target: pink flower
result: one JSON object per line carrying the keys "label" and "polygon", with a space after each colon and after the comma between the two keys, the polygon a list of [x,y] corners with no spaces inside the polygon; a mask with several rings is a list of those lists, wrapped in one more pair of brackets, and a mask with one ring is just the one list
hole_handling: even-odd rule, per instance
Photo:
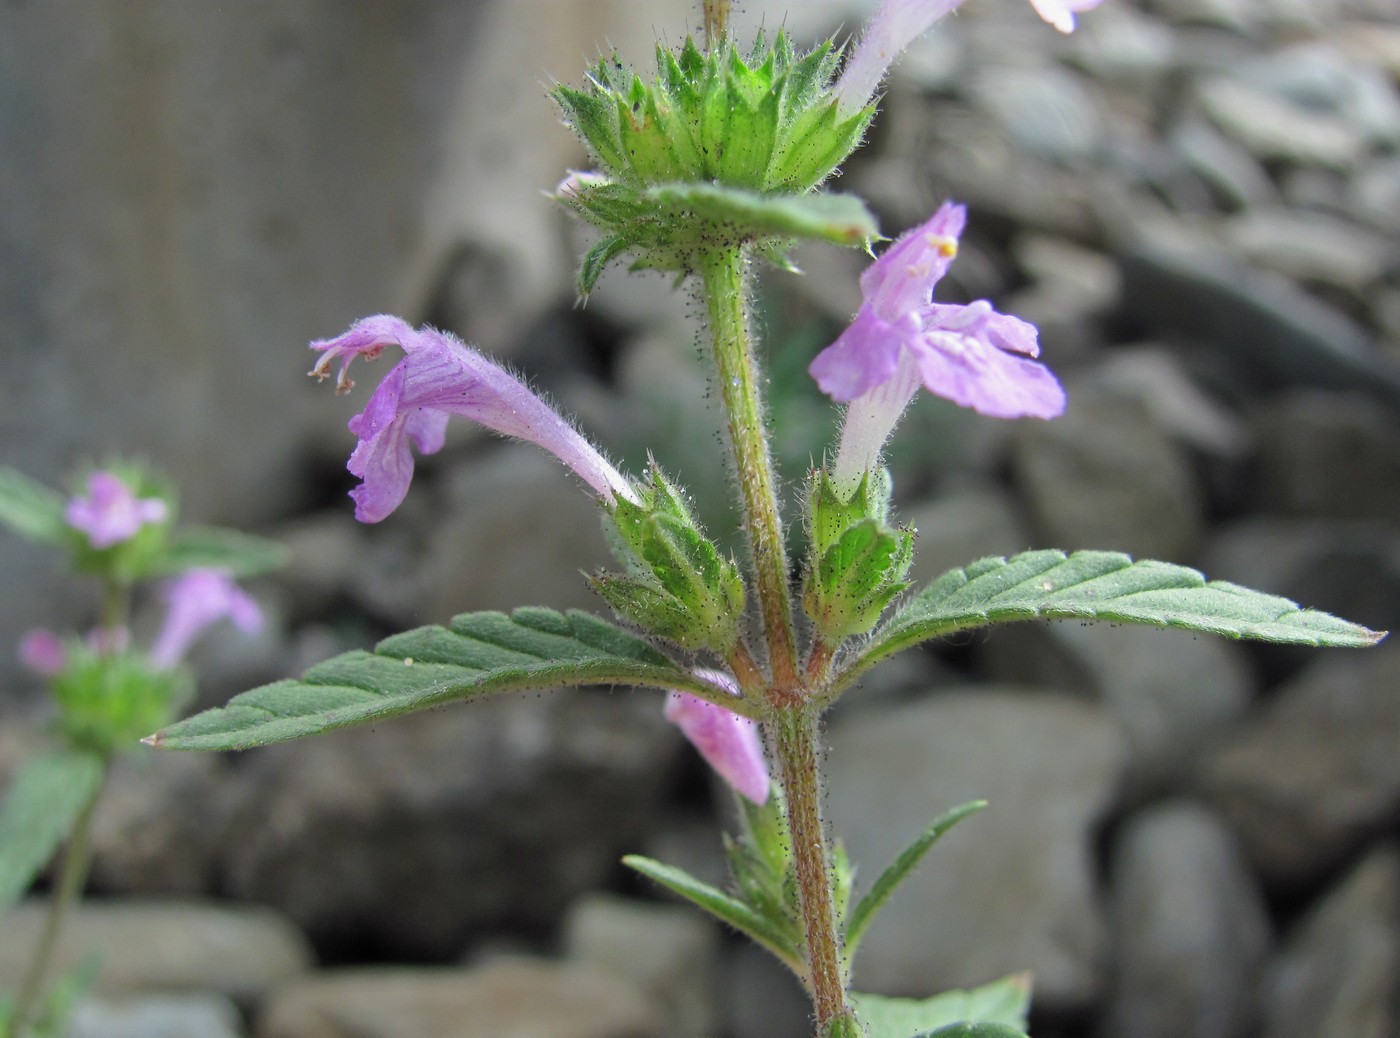
{"label": "pink flower", "polygon": [[186,571],[168,583],[164,592],[167,605],[166,618],[150,652],[150,660],[158,667],[170,669],[176,665],[203,631],[219,620],[228,619],[246,633],[255,633],[262,625],[262,613],[253,598],[237,586],[226,570],[197,568]]}
{"label": "pink flower", "polygon": [[[739,793],[757,805],[765,803],[769,796],[770,782],[758,727],[754,722],[720,706],[688,693],[673,690],[669,693],[665,709],[665,718],[677,725],[711,767]],[[697,674],[737,696],[739,690],[729,675],[714,670],[697,670]]]}
{"label": "pink flower", "polygon": [[137,499],[131,489],[116,475],[107,471],[96,471],[89,476],[87,494],[69,500],[65,512],[65,519],[70,526],[84,533],[93,548],[101,550],[129,540],[146,524],[164,521],[168,514],[168,504],[160,498]]}
{"label": "pink flower", "polygon": [[1034,359],[1039,353],[1036,328],[1018,318],[998,313],[984,299],[966,305],[932,303],[932,290],[953,261],[967,216],[964,207],[946,202],[929,221],[900,237],[861,276],[863,302],[850,327],[816,357],[808,369],[825,393],[849,406],[834,474],[839,483],[855,483],[861,472],[873,467],[885,440],[921,384],[930,391],[986,415],[1004,418],[1057,416],[1064,410],[1065,394],[1055,377]]}
{"label": "pink flower", "polygon": [[[869,103],[892,64],[920,35],[960,5],[963,0],[882,0],[845,67],[834,89],[840,111],[847,114],[857,111]],[[1103,0],[1030,0],[1040,17],[1062,32],[1071,32],[1075,26],[1074,13],[1095,8]]]}
{"label": "pink flower", "polygon": [[67,665],[67,650],[59,636],[52,631],[40,628],[28,630],[21,638],[18,649],[19,661],[29,670],[43,677],[52,677],[63,672]]}
{"label": "pink flower", "polygon": [[629,483],[586,438],[515,376],[450,335],[427,327],[416,330],[397,317],[381,315],[362,319],[339,337],[311,343],[311,348],[323,352],[311,374],[324,378],[333,362],[340,360],[338,388],[349,387],[348,368],[356,357],[374,358],[389,344],[401,346],[406,356],[385,377],[361,413],[350,420],[349,429],[361,439],[347,466],[363,483],[350,493],[356,502],[356,519],[376,523],[392,513],[404,499],[414,471],[413,448],[426,455],[442,449],[450,415],[465,416],[501,434],[532,442],[556,455],[611,505],[618,496],[636,500]]}

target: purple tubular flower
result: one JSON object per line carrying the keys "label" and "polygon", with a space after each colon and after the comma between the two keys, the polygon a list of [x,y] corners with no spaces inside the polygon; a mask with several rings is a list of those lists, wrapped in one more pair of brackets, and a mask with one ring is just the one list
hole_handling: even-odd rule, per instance
{"label": "purple tubular flower", "polygon": [[[833,91],[842,114],[851,114],[869,103],[891,66],[916,38],[960,5],[964,0],[882,0],[845,67]],[[1075,27],[1074,13],[1097,7],[1103,0],[1030,0],[1039,17],[1066,34]]]}
{"label": "purple tubular flower", "polygon": [[610,505],[619,497],[636,500],[629,483],[586,438],[515,376],[450,335],[427,327],[415,330],[399,318],[381,315],[362,319],[339,337],[310,344],[323,354],[310,374],[324,378],[333,362],[341,362],[337,387],[348,387],[347,369],[356,357],[374,358],[389,344],[401,346],[406,356],[385,377],[361,413],[350,420],[349,428],[360,440],[346,467],[364,482],[350,493],[356,503],[356,518],[363,522],[379,522],[395,510],[405,497],[414,469],[413,447],[427,455],[442,449],[449,415],[462,415],[501,434],[532,442],[555,454]]}
{"label": "purple tubular flower", "polygon": [[183,573],[166,584],[164,593],[167,605],[166,618],[150,652],[151,662],[161,668],[172,668],[181,660],[191,645],[205,629],[221,619],[228,619],[246,633],[253,633],[260,629],[263,619],[261,611],[252,597],[237,586],[226,570],[196,567]]}
{"label": "purple tubular flower", "polygon": [[[664,716],[677,726],[715,771],[739,793],[757,805],[765,804],[770,794],[770,781],[758,728],[754,722],[720,706],[688,693],[673,690],[669,693]],[[738,695],[738,688],[728,674],[703,668],[694,673],[734,694]]]}
{"label": "purple tubular flower", "polygon": [[888,435],[921,384],[932,392],[991,417],[1055,417],[1063,412],[1066,395],[1053,374],[1034,360],[1039,352],[1036,328],[1018,318],[998,313],[984,299],[966,305],[932,303],[932,290],[954,259],[966,220],[965,207],[945,202],[929,221],[900,237],[861,276],[863,303],[849,328],[816,357],[808,369],[826,394],[849,405],[835,472],[838,483],[859,480],[859,473],[873,466]]}
{"label": "purple tubular flower", "polygon": [[138,499],[130,488],[116,475],[107,471],[96,471],[89,476],[86,496],[73,497],[66,506],[65,519],[70,526],[84,533],[93,548],[102,550],[131,539],[144,524],[164,521],[168,514],[168,504],[160,498]]}

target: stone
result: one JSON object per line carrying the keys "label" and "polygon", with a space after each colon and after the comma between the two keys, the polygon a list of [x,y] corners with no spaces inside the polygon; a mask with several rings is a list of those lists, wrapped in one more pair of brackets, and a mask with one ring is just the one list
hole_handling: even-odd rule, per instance
{"label": "stone", "polygon": [[1188,801],[1167,801],[1132,817],[1115,839],[1112,855],[1110,916],[1115,957],[1101,1033],[1107,1036],[1131,1035],[1135,1038],[1248,1038],[1257,1023],[1256,989],[1270,944],[1270,925],[1263,897],[1228,829],[1207,810]]}
{"label": "stone", "polygon": [[1117,346],[1085,376],[1085,382],[1097,390],[1103,390],[1115,397],[1131,400],[1147,413],[1156,427],[1169,434],[1175,440],[1205,455],[1225,459],[1237,459],[1245,455],[1253,444],[1250,429],[1235,413],[1206,393],[1187,371],[1178,354],[1162,346],[1145,344],[1129,346]]}
{"label": "stone", "polygon": [[1400,154],[1376,159],[1365,167],[1349,183],[1349,203],[1351,213],[1367,226],[1383,228],[1392,235],[1400,234]]}
{"label": "stone", "polygon": [[208,753],[188,753],[145,750],[115,760],[92,823],[92,882],[97,889],[124,894],[199,897],[218,889],[226,828],[238,783],[231,780],[230,762],[225,756]]}
{"label": "stone", "polygon": [[460,612],[541,604],[553,608],[597,608],[600,603],[581,575],[611,562],[602,531],[602,517],[592,492],[551,456],[529,444],[500,444],[449,467],[435,485],[414,487],[419,499],[397,524],[370,533],[371,553],[354,577],[355,598],[373,614],[389,617],[396,627],[443,621]]}
{"label": "stone", "polygon": [[1396,241],[1349,221],[1319,213],[1277,208],[1254,208],[1231,218],[1223,227],[1225,239],[1242,256],[1261,267],[1274,270],[1298,282],[1335,289],[1360,298],[1384,277],[1396,249]]}
{"label": "stone", "polygon": [[1090,160],[1096,152],[1103,134],[1102,119],[1097,109],[1095,96],[1075,73],[1053,64],[1034,69],[998,67],[981,70],[971,87],[971,92],[993,121],[1006,133],[1017,150],[1057,163],[1080,164]]}
{"label": "stone", "polygon": [[611,972],[632,982],[665,1012],[665,1026],[656,1033],[663,1038],[681,1038],[715,1031],[717,1021],[719,934],[713,921],[690,906],[673,906],[624,899],[604,894],[591,894],[573,903],[563,923],[563,952],[567,959]]}
{"label": "stone", "polygon": [[132,997],[117,1000],[84,999],[75,1006],[64,1038],[242,1038],[246,1033],[236,1006],[228,998],[207,994],[197,995]]}
{"label": "stone", "polygon": [[1286,162],[1352,171],[1361,163],[1369,148],[1365,135],[1324,113],[1315,112],[1264,89],[1231,77],[1220,76],[1197,83],[1196,92],[1197,100],[1205,114],[1228,136],[1242,144],[1261,160]]}
{"label": "stone", "polygon": [[1188,249],[1158,241],[1129,247],[1123,257],[1123,311],[1156,328],[1158,334],[1177,333],[1208,343],[1214,360],[1229,364],[1233,385],[1258,391],[1296,385],[1365,392],[1392,407],[1400,408],[1400,367],[1385,361],[1367,332],[1337,310],[1308,295],[1281,275],[1251,268],[1219,248],[1197,241]]}
{"label": "stone", "polygon": [[916,587],[924,586],[951,569],[965,566],[978,559],[989,556],[1008,556],[1026,549],[1030,543],[1015,500],[1001,489],[988,485],[971,485],[899,508],[896,517],[898,522],[917,531],[915,558],[909,577]]}
{"label": "stone", "polygon": [[1198,765],[1203,754],[1219,742],[1244,718],[1252,699],[1254,679],[1242,648],[1224,639],[1198,633],[1131,625],[1063,623],[1018,624],[991,630],[978,649],[991,680],[1051,686],[1071,694],[1091,694],[1117,722],[1126,737],[1129,759],[1124,796],[1138,798],[1172,788]]}
{"label": "stone", "polygon": [[[132,900],[89,900],[79,905],[67,918],[55,958],[55,970],[74,969],[87,955],[96,953],[101,962],[94,989],[104,997],[146,992],[218,992],[245,1006],[259,1000],[273,988],[310,969],[311,952],[303,936],[283,916],[268,908],[208,902]],[[0,989],[15,990],[46,918],[47,902],[31,899],[6,912],[0,948]]]}
{"label": "stone", "polygon": [[1400,515],[1400,419],[1368,397],[1356,394],[1301,390],[1272,397],[1255,415],[1258,481],[1257,498],[1260,510],[1285,515],[1388,522]]}
{"label": "stone", "polygon": [[1313,884],[1387,828],[1400,807],[1400,698],[1394,694],[1400,679],[1400,648],[1392,644],[1360,652],[1332,651],[1280,689],[1261,712],[1206,758],[1197,777],[1198,788],[1237,834],[1256,869],[1273,889],[1293,892]]}
{"label": "stone", "polygon": [[978,985],[1019,970],[1034,970],[1038,1004],[1050,1012],[1087,1008],[1099,996],[1108,949],[1091,867],[1093,830],[1111,806],[1124,761],[1124,746],[1113,722],[1096,707],[1041,690],[977,687],[948,690],[922,701],[853,712],[830,724],[827,807],[833,833],[844,841],[861,878],[858,895],[933,818],[957,804],[983,797],[992,805],[962,823],[939,842],[919,871],[903,884],[873,924],[853,963],[857,989],[924,997],[933,991]]}
{"label": "stone", "polygon": [[1279,193],[1261,163],[1245,148],[1202,119],[1189,117],[1179,122],[1171,131],[1168,139],[1173,150],[1207,185],[1225,208],[1233,210],[1276,202]]}
{"label": "stone", "polygon": [[1069,386],[1070,404],[1065,414],[1051,423],[1021,423],[1012,456],[1016,482],[1023,496],[1037,544],[1069,550],[1084,548],[1119,550],[1140,557],[1182,561],[1191,558],[1204,534],[1202,494],[1184,452],[1155,426],[1145,412],[1130,401]]}
{"label": "stone", "polygon": [[554,924],[568,903],[612,873],[621,854],[635,849],[666,792],[665,777],[683,740],[662,717],[661,700],[653,693],[558,690],[547,695],[495,697],[252,752],[237,771],[239,811],[229,820],[224,838],[225,888],[236,896],[277,906],[306,929],[319,944],[349,954],[397,955],[417,960],[452,956],[490,927],[533,930]]}
{"label": "stone", "polygon": [[[1222,525],[1213,533],[1200,567],[1211,576],[1266,591],[1377,629],[1387,628],[1400,613],[1400,533],[1392,522],[1331,520],[1260,515]],[[1270,655],[1283,653],[1311,663],[1313,651],[1270,646]]]}
{"label": "stone", "polygon": [[745,939],[731,945],[727,951],[722,985],[725,1033],[736,1038],[810,1038],[812,1031],[812,1005],[803,988],[791,971],[768,952]]}
{"label": "stone", "polygon": [[1400,974],[1400,851],[1391,843],[1371,853],[1290,932],[1283,951],[1271,965],[1263,989],[1265,1016],[1262,1038],[1392,1038],[1400,1029],[1396,979]]}
{"label": "stone", "polygon": [[258,1014],[256,1038],[483,1038],[649,1038],[660,1033],[662,1015],[636,988],[611,973],[591,967],[520,958],[469,968],[356,968],[322,972],[283,987]]}

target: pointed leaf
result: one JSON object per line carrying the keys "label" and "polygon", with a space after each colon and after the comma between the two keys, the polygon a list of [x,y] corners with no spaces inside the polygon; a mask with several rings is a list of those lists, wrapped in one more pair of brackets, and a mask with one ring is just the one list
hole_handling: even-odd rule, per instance
{"label": "pointed leaf", "polygon": [[994,1023],[957,1023],[915,1036],[913,1038],[1029,1038],[1021,1028]]}
{"label": "pointed leaf", "polygon": [[13,781],[0,805],[0,914],[20,898],[67,838],[75,822],[101,784],[104,766],[97,755],[75,751],[58,751],[41,756],[27,763]]}
{"label": "pointed leaf", "polygon": [[688,212],[706,223],[731,225],[742,230],[745,237],[757,238],[772,237],[817,238],[845,245],[862,245],[879,236],[878,224],[863,202],[852,195],[829,193],[806,195],[765,195],[752,191],[706,183],[687,183],[656,186],[647,190],[644,194],[657,204],[677,213]]}
{"label": "pointed leaf", "polygon": [[1290,600],[1223,581],[1207,581],[1200,572],[1183,566],[1149,560],[1137,561],[1117,552],[1044,550],[1023,553],[1009,558],[987,558],[943,575],[915,597],[873,637],[872,642],[843,676],[842,687],[875,662],[920,642],[970,628],[1020,620],[1066,618],[1138,623],[1195,630],[1233,637],[1319,646],[1362,647],[1377,643],[1385,635],[1321,612],[1302,608]]}
{"label": "pointed leaf", "polygon": [[851,912],[847,926],[845,954],[849,960],[853,955],[871,921],[901,882],[909,876],[937,840],[961,820],[985,807],[987,802],[978,800],[964,804],[949,811],[936,820],[887,867]]}
{"label": "pointed leaf", "polygon": [[683,870],[639,855],[628,855],[622,859],[624,864],[689,901],[742,932],[770,951],[800,975],[803,971],[800,954],[792,940],[779,925],[765,917],[745,902],[699,880]]}
{"label": "pointed leaf", "polygon": [[45,543],[62,543],[67,534],[68,527],[64,519],[64,499],[59,493],[8,467],[0,467],[0,524],[7,526],[28,539]]}
{"label": "pointed leaf", "polygon": [[245,692],[221,708],[205,711],[156,733],[146,741],[163,748],[214,750],[241,749],[299,738],[342,727],[379,720],[443,704],[511,690],[599,684],[636,685],[686,690],[742,713],[746,703],[695,677],[634,635],[583,612],[522,608],[511,614],[488,612],[458,615],[448,627],[422,627],[384,640],[371,652],[349,652],[311,668],[298,680],[285,680]]}
{"label": "pointed leaf", "polygon": [[[876,995],[851,993],[850,998],[862,1022],[868,1028],[868,1038],[915,1038],[950,1027],[987,1027],[1000,1029],[985,1032],[987,1038],[1000,1038],[1004,1035],[1021,1035],[1026,1025],[1031,987],[1029,974],[1016,974],[974,989],[950,991],[927,999],[894,998]],[[964,1032],[950,1031],[944,1038]],[[983,1034],[978,1031],[966,1032],[970,1036]]]}
{"label": "pointed leaf", "polygon": [[214,527],[191,526],[178,528],[172,532],[168,548],[156,571],[160,574],[173,574],[197,567],[225,569],[236,578],[246,578],[270,572],[286,565],[290,554],[287,548],[279,542],[230,529]]}

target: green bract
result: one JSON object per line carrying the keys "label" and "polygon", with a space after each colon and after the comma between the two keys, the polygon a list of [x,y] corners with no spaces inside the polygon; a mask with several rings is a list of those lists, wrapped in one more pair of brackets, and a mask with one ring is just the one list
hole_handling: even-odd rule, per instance
{"label": "green bract", "polygon": [[625,252],[637,253],[636,267],[686,271],[696,250],[757,242],[780,264],[785,240],[810,236],[860,246],[879,234],[862,202],[842,196],[802,197],[824,181],[860,142],[874,108],[841,116],[829,88],[841,52],[828,41],[799,56],[785,33],[779,31],[770,46],[762,32],[747,54],[727,38],[704,53],[688,38],[678,55],[658,46],[656,78],[649,83],[614,57],[594,66],[583,89],[560,85],[552,91],[566,118],[588,146],[598,166],[596,173],[576,175],[561,186],[558,198],[606,234],[584,260],[579,286],[586,295],[605,263]]}
{"label": "green bract", "polygon": [[813,474],[808,500],[808,530],[810,549],[804,580],[803,607],[822,637],[833,643],[872,630],[891,601],[909,586],[905,579],[913,559],[914,532],[889,525],[888,518],[890,494],[888,475],[883,469],[866,474],[850,497],[839,490],[823,470]]}
{"label": "green bract", "polygon": [[64,670],[52,678],[51,688],[60,710],[59,725],[70,744],[104,756],[133,749],[144,735],[168,722],[171,715],[188,697],[192,689],[192,678],[183,668],[163,669],[155,666],[142,654],[134,652],[100,653],[77,639],[67,643],[68,661]]}
{"label": "green bract", "polygon": [[770,47],[762,31],[747,54],[727,38],[703,53],[689,37],[678,55],[658,45],[656,79],[648,83],[614,56],[595,65],[583,90],[559,84],[552,93],[569,121],[591,149],[603,174],[620,184],[637,188],[669,182],[708,182],[760,191],[805,192],[825,180],[859,143],[874,110],[869,107],[842,118],[828,89],[841,52],[828,40],[802,56],[795,53],[787,35],[780,30]]}
{"label": "green bract", "polygon": [[686,506],[680,491],[653,467],[651,485],[642,489],[642,500],[638,505],[619,498],[612,517],[618,554],[630,571],[626,574],[600,574],[592,579],[595,588],[619,614],[650,632],[692,651],[708,649],[725,656],[736,643],[745,604],[744,581],[734,561],[725,557],[704,534]]}

